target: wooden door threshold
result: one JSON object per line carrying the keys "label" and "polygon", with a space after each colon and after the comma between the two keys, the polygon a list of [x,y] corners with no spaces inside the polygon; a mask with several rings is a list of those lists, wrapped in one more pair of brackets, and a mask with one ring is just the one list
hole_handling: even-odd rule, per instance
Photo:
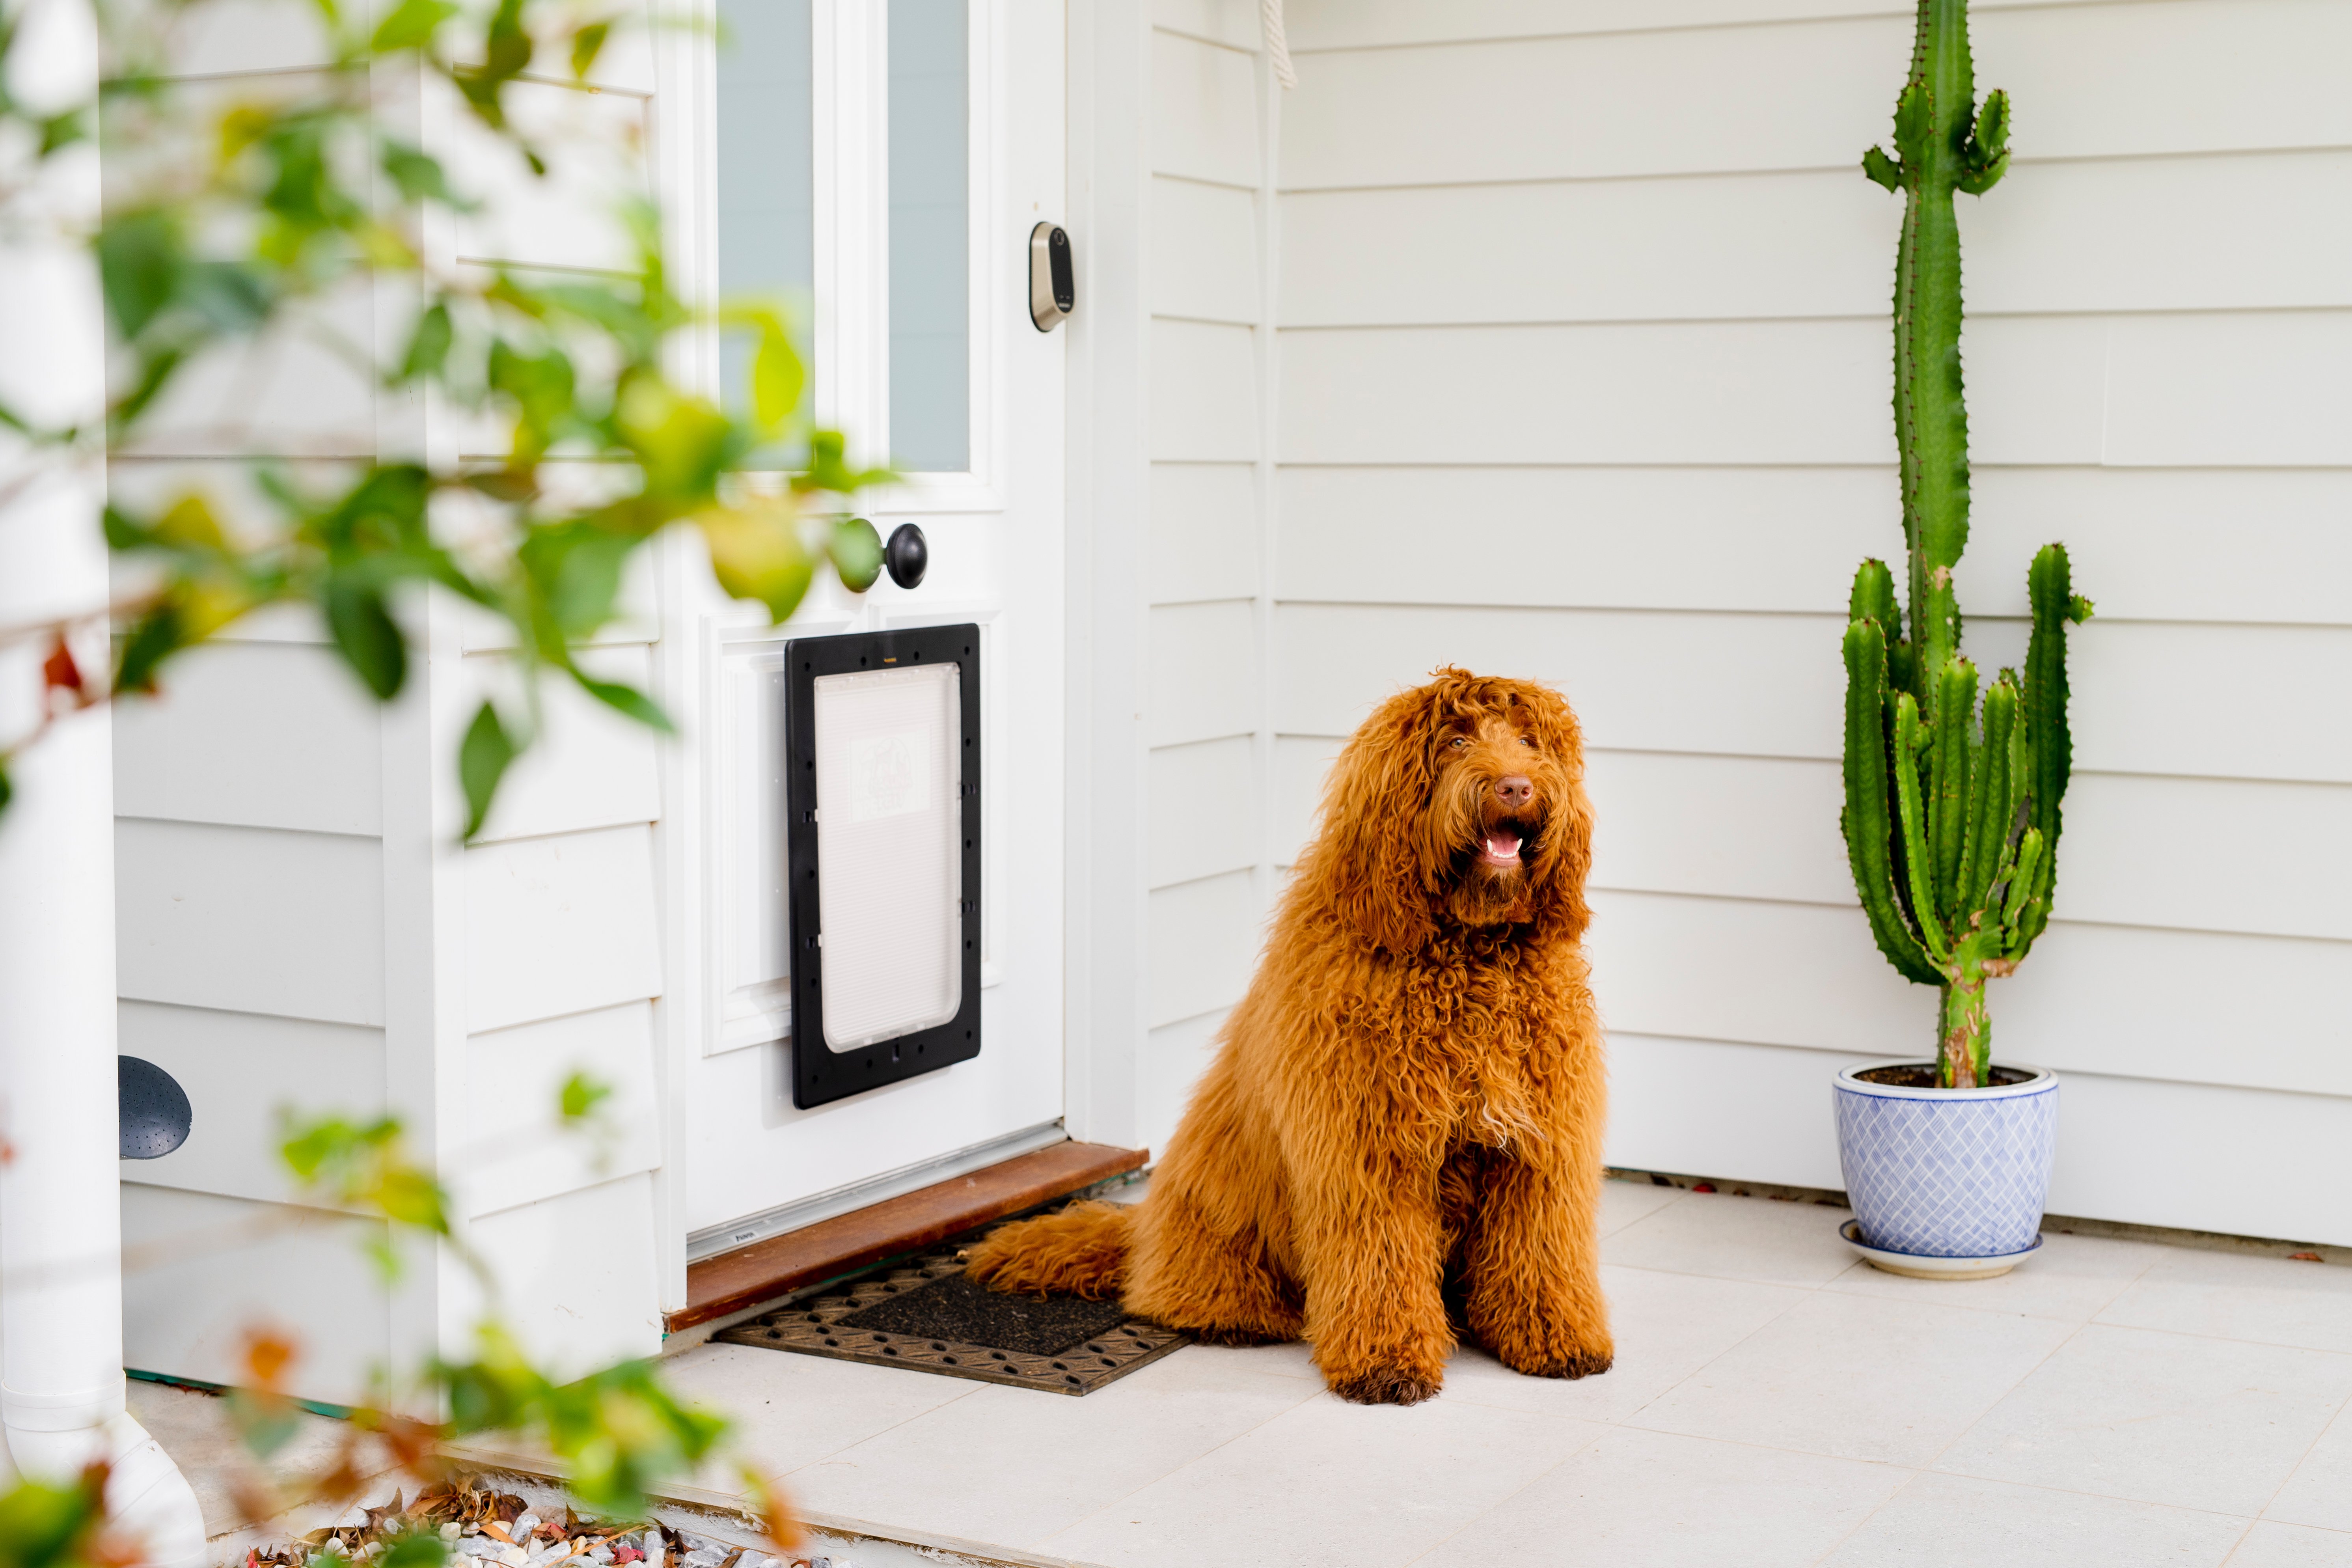
{"label": "wooden door threshold", "polygon": [[687,1306],[665,1315],[666,1331],[672,1335],[767,1305],[798,1291],[896,1257],[923,1250],[954,1236],[1144,1166],[1149,1152],[1067,1141],[688,1265]]}

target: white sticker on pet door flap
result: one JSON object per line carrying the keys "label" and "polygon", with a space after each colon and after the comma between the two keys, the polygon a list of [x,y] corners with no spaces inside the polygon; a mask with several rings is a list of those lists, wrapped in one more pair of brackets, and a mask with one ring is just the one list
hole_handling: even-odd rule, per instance
{"label": "white sticker on pet door flap", "polygon": [[846,1052],[950,1022],[961,1006],[961,668],[952,663],[821,677],[813,681],[824,1031],[830,1050]]}

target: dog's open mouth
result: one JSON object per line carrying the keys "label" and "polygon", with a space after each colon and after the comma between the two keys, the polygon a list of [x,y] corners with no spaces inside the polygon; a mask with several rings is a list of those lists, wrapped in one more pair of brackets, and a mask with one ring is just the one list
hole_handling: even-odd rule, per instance
{"label": "dog's open mouth", "polygon": [[1477,858],[1480,864],[1499,868],[1516,868],[1521,865],[1521,855],[1524,840],[1514,829],[1504,827],[1488,833],[1481,839]]}

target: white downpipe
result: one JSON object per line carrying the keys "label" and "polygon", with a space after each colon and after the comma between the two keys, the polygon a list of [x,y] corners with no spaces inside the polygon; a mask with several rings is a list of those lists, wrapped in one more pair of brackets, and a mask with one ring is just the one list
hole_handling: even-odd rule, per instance
{"label": "white downpipe", "polygon": [[[206,1547],[202,1513],[185,1478],[126,1410],[122,1358],[110,723],[103,707],[61,718],[13,766],[14,800],[0,820],[0,1421],[16,1469],[41,1479],[68,1479],[95,1458],[112,1464],[108,1497],[116,1520],[159,1568],[199,1568]],[[95,269],[82,241],[100,206],[97,152],[88,145],[47,163],[0,226],[0,399],[38,421],[93,425],[103,405],[103,328]],[[103,607],[109,595],[108,560],[98,521],[105,473],[94,450],[72,463],[43,458],[11,441],[0,457],[0,629]],[[43,109],[93,101],[97,38],[87,0],[27,0],[9,68],[11,89]],[[0,643],[0,736],[12,744],[40,721],[46,638]],[[107,628],[87,622],[71,649],[84,671],[103,676]]]}

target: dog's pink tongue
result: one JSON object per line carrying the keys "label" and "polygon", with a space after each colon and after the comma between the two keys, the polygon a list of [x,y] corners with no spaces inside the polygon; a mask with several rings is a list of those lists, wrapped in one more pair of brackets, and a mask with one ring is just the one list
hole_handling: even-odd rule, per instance
{"label": "dog's pink tongue", "polygon": [[1493,836],[1486,838],[1485,842],[1486,852],[1491,858],[1497,859],[1515,858],[1520,851],[1521,841],[1517,837]]}

